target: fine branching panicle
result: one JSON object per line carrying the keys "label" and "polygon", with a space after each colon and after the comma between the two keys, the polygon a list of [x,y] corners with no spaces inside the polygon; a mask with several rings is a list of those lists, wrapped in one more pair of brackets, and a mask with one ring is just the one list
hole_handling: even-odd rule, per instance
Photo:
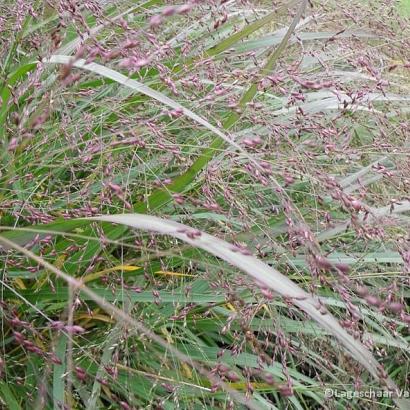
{"label": "fine branching panicle", "polygon": [[1,302],[0,409],[276,409],[369,408],[410,408],[408,369],[410,311],[408,305],[410,261],[410,187],[409,137],[410,9],[408,1],[212,0],[61,0],[57,1],[1,0],[0,5],[0,278]]}

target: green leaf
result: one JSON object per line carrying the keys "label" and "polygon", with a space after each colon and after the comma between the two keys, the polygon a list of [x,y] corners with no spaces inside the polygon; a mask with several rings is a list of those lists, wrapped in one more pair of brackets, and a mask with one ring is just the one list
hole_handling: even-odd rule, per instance
{"label": "green leaf", "polygon": [[81,59],[75,60],[73,63],[71,56],[59,55],[54,55],[44,63],[55,64],[72,64],[75,68],[80,68],[110,79],[120,84],[150,97],[175,110],[180,110],[183,114],[209,130],[230,144],[240,149],[240,147],[216,127],[211,124],[205,119],[164,94],[149,87],[114,70],[96,63],[92,63],[86,64],[85,60]]}
{"label": "green leaf", "polygon": [[29,227],[25,230],[14,229],[11,227],[0,227],[0,230],[6,230],[5,232],[1,232],[2,236],[20,245],[25,245],[32,240],[38,235],[39,238],[43,238],[50,233],[61,233],[73,231],[75,229],[80,228],[88,224],[88,222],[83,220],[78,220],[73,219],[69,220],[65,219],[61,219],[54,222],[46,224],[41,224],[33,226],[31,231]]}
{"label": "green leaf", "polygon": [[59,410],[64,407],[65,401],[65,383],[66,361],[66,355],[65,355],[67,343],[67,335],[61,334],[58,340],[55,352],[56,356],[63,362],[60,364],[53,364],[53,402],[54,410]]}
{"label": "green leaf", "polygon": [[[243,29],[236,33],[232,35],[228,38],[220,42],[219,44],[212,47],[206,51],[206,55],[211,56],[209,57],[215,56],[230,48],[241,40],[247,37],[267,24],[273,21],[277,14],[279,10],[275,10],[275,11],[267,15],[261,19],[254,22],[246,25]],[[289,1],[284,8],[289,8],[293,6],[297,1]]]}
{"label": "green leaf", "polygon": [[8,386],[5,382],[1,381],[0,382],[0,389],[1,397],[7,406],[7,410],[21,410],[21,408],[10,386]]}
{"label": "green leaf", "polygon": [[[370,372],[375,379],[380,380],[378,363],[367,348],[349,334],[329,312],[321,312],[317,298],[313,297],[280,272],[256,258],[247,254],[243,254],[229,243],[208,234],[193,229],[185,225],[172,221],[146,215],[129,214],[94,217],[89,219],[122,224],[146,231],[156,232],[174,237],[188,243],[193,246],[207,251],[244,271],[259,283],[271,289],[275,292],[284,297],[291,299],[293,303],[308,314],[324,328],[337,338],[347,353],[360,363]],[[397,388],[392,379],[388,378],[386,382],[393,389]],[[406,400],[398,400],[402,408],[408,405]]]}

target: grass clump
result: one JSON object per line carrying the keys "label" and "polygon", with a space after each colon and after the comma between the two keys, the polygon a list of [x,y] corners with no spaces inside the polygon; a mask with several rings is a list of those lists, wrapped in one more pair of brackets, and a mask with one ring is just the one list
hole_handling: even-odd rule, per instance
{"label": "grass clump", "polygon": [[408,21],[397,4],[386,2],[276,2],[186,2],[141,1],[34,2],[21,0],[3,2],[1,19],[0,110],[0,236],[2,337],[0,399],[4,408],[170,409],[228,408],[408,408],[408,303],[409,244],[408,83],[409,60]]}

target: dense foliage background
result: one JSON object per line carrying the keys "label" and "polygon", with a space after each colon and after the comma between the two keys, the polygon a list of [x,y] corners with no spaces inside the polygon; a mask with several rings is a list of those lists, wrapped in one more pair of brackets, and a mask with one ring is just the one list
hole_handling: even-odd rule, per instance
{"label": "dense foliage background", "polygon": [[[0,398],[3,408],[172,409],[234,409],[409,408],[409,402],[397,398],[397,391],[409,391],[410,162],[409,157],[410,50],[409,1],[280,1],[212,0],[183,3],[154,0],[81,1],[2,0],[0,7],[0,218],[1,307]],[[388,392],[395,393],[373,397],[349,397],[347,392]],[[106,215],[104,222],[89,218]]]}

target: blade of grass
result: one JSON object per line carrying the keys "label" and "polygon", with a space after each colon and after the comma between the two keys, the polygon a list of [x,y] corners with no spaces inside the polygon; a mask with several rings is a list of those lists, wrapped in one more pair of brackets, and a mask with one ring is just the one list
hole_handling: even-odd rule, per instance
{"label": "blade of grass", "polygon": [[201,365],[195,362],[188,356],[184,354],[146,327],[141,323],[130,316],[122,310],[109,303],[98,295],[92,290],[76,279],[65,273],[32,252],[5,238],[0,235],[0,242],[9,248],[13,248],[24,255],[35,261],[56,275],[56,277],[63,280],[74,289],[78,289],[82,292],[87,295],[98,305],[107,312],[111,313],[118,321],[128,325],[137,333],[142,333],[162,347],[172,353],[175,357],[191,366],[213,383],[217,384],[222,388],[235,400],[239,403],[245,405],[252,410],[258,410],[258,407],[252,399],[247,399],[246,397],[230,387],[218,377],[208,371]]}
{"label": "blade of grass", "polygon": [[53,402],[54,410],[58,410],[64,408],[65,400],[65,387],[66,357],[65,355],[67,343],[67,335],[62,333],[57,343],[56,350],[56,354],[59,358],[61,360],[61,364],[53,364]]}
{"label": "blade of grass", "polygon": [[[77,37],[68,43],[64,45],[57,50],[57,54],[71,54],[78,46],[89,38],[93,37],[105,27],[108,23],[106,24],[101,24],[97,26],[92,28],[89,33],[82,34],[82,37]],[[159,4],[164,2],[161,0],[149,0],[145,2],[145,3],[131,7],[125,11],[119,14],[110,17],[109,22],[111,23],[129,14],[148,7]]]}
{"label": "blade of grass", "polygon": [[71,219],[73,220],[58,220],[52,223],[35,225],[33,231],[28,231],[16,229],[15,231],[12,227],[1,227],[0,229],[11,229],[6,232],[2,232],[2,235],[6,238],[20,245],[25,245],[32,240],[37,236],[40,240],[49,234],[49,233],[56,232],[62,233],[71,231],[86,225],[88,224],[87,222]]}
{"label": "blade of grass", "polygon": [[[375,379],[381,381],[380,374],[381,367],[366,347],[356,340],[342,328],[338,321],[328,312],[322,313],[318,307],[318,300],[310,295],[280,272],[252,256],[242,254],[230,244],[222,240],[179,223],[147,215],[130,214],[95,217],[90,219],[122,224],[131,227],[172,236],[199,248],[203,249],[246,272],[258,282],[268,287],[282,296],[291,299],[293,303],[309,315],[328,331],[337,338],[347,353],[366,368]],[[388,387],[397,393],[398,389],[393,381],[388,377],[385,381]],[[396,396],[397,402],[403,410],[408,405],[407,401],[398,400]]]}
{"label": "blade of grass", "polygon": [[[212,47],[205,52],[205,56],[211,57],[215,56],[227,50],[244,38],[247,37],[264,26],[272,21],[277,14],[278,10],[273,11],[275,12],[270,13],[261,19],[254,22],[255,23],[248,24],[245,28],[234,34],[228,38],[222,41],[218,44]],[[289,8],[293,6],[297,1],[290,1],[282,8]]]}
{"label": "blade of grass", "polygon": [[13,392],[9,386],[4,382],[0,380],[0,389],[1,397],[4,401],[7,406],[7,409],[12,410],[21,410],[21,408]]}
{"label": "blade of grass", "polygon": [[103,379],[105,372],[103,367],[109,365],[111,360],[113,351],[118,342],[119,334],[120,336],[122,328],[121,324],[117,324],[114,328],[110,334],[107,339],[106,346],[104,347],[99,366],[93,385],[91,394],[87,403],[87,409],[91,410],[95,409],[97,405],[97,401],[100,394],[101,388],[101,383],[98,382],[98,379]]}
{"label": "blade of grass", "polygon": [[[85,60],[78,60],[72,64],[78,68],[82,68],[96,73],[151,97],[172,108],[181,110],[187,116],[216,134],[219,138],[214,139],[209,146],[203,153],[184,174],[178,177],[168,186],[167,191],[161,190],[156,191],[150,195],[146,203],[139,203],[134,206],[135,212],[142,212],[145,207],[148,212],[151,204],[156,207],[163,205],[170,199],[170,192],[181,192],[187,185],[193,181],[195,177],[213,157],[218,149],[222,147],[224,141],[233,146],[250,159],[250,156],[237,144],[221,131],[199,116],[163,94],[147,86],[129,78],[115,71],[95,63],[85,64]],[[300,5],[294,18],[279,46],[272,52],[260,73],[261,78],[271,72],[287,44],[298,23],[306,8],[307,0],[303,0]],[[239,103],[239,109],[244,110],[246,106],[254,97],[257,91],[257,84],[253,83],[248,89],[242,97]],[[235,110],[223,124],[223,129],[228,130],[239,120],[240,116]],[[47,62],[52,63],[68,64],[73,60],[68,56],[61,56],[57,55],[51,57]]]}
{"label": "blade of grass", "polygon": [[[218,135],[217,136],[185,173],[175,178],[171,184],[167,186],[167,190],[159,189],[149,195],[146,202],[139,202],[133,206],[134,212],[146,212],[154,210],[166,204],[171,198],[171,192],[183,192],[195,178],[198,173],[205,167],[223,145],[224,141],[238,149],[243,154],[253,161],[258,168],[260,167],[259,163],[254,161],[240,146],[229,139],[225,134],[205,120],[168,97],[134,80],[130,79],[115,71],[96,64],[86,65],[82,59],[74,63],[79,67],[96,70],[100,75],[104,75],[116,81],[118,80],[121,84],[130,86],[137,91],[141,92],[175,109],[176,108],[182,109],[185,114],[211,131]],[[274,67],[281,54],[285,48],[290,37],[298,23],[306,7],[307,0],[303,0],[279,47],[273,51],[261,72],[261,75],[267,75]],[[81,254],[79,253],[74,256],[74,266],[78,266],[78,262],[81,258],[86,260],[96,254],[99,249],[99,243],[89,243],[87,247]],[[253,99],[257,91],[257,84],[253,83],[240,100],[239,107],[243,110],[249,102]],[[122,226],[104,231],[107,238],[111,240],[117,239],[125,232]],[[239,120],[240,116],[237,112],[232,112],[223,125],[223,129],[228,130]],[[53,61],[57,63],[67,64],[71,62],[71,57],[67,56],[53,56],[49,63]]]}
{"label": "blade of grass", "polygon": [[[183,174],[174,179],[172,183],[167,187],[168,191],[160,190],[154,191],[148,198],[146,203],[140,202],[134,206],[134,211],[139,212],[145,212],[156,209],[165,204],[170,200],[170,196],[169,191],[174,192],[181,192],[194,180],[196,176],[209,162],[219,151],[223,145],[224,140],[219,138],[215,138],[207,149],[204,150],[200,157],[198,157],[188,170]],[[306,7],[307,0],[303,0],[291,24],[277,49],[273,51],[264,67],[261,71],[260,76],[262,77],[272,71],[281,54],[285,48],[290,37],[298,23]],[[239,109],[244,110],[247,104],[252,101],[257,91],[257,84],[253,83],[243,95],[239,103]],[[229,130],[239,120],[240,116],[236,111],[233,111],[223,124],[223,130]]]}
{"label": "blade of grass", "polygon": [[[399,204],[393,207],[387,206],[379,208],[375,208],[371,209],[369,214],[366,217],[366,221],[374,220],[375,218],[388,216],[410,211],[410,201],[404,201]],[[331,228],[321,232],[317,237],[318,241],[324,241],[334,237],[348,229],[350,225],[350,220],[340,223],[335,226]],[[364,221],[365,215],[359,215],[359,221]]]}
{"label": "blade of grass", "polygon": [[233,141],[216,127],[211,124],[205,119],[164,94],[149,87],[116,71],[96,63],[92,63],[86,64],[85,60],[81,59],[72,62],[72,58],[70,56],[60,55],[54,55],[44,63],[55,64],[62,64],[66,65],[71,64],[76,68],[80,68],[110,79],[118,83],[150,97],[175,110],[181,110],[183,114],[212,132],[217,135],[223,140],[232,145],[239,150],[243,151],[241,147]]}

